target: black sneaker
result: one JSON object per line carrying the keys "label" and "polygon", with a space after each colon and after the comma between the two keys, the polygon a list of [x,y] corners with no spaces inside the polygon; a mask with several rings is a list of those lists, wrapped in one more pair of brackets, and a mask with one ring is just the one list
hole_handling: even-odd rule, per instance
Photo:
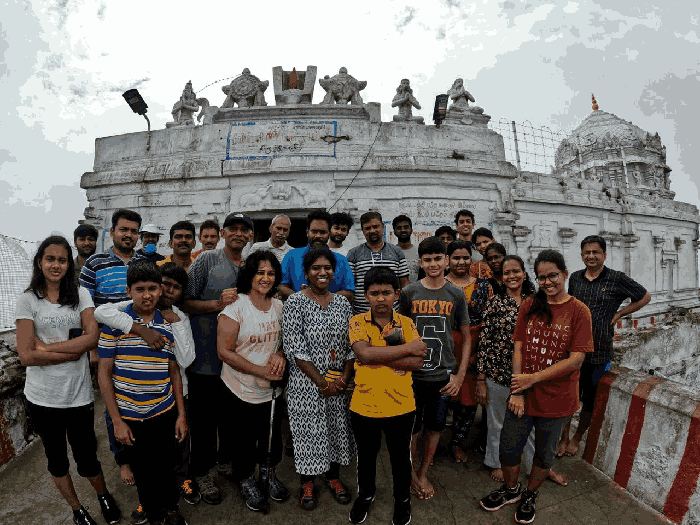
{"label": "black sneaker", "polygon": [[196,482],[203,501],[209,504],[214,505],[219,504],[222,498],[220,491],[209,474],[196,478]]}
{"label": "black sneaker", "polygon": [[374,496],[367,497],[360,494],[355,501],[349,513],[349,521],[354,524],[359,524],[364,522],[368,515],[368,512],[371,505],[375,498]]}
{"label": "black sneaker", "polygon": [[349,504],[352,498],[350,491],[343,484],[339,479],[331,479],[325,478],[325,482],[327,486],[330,490],[336,502],[342,505],[346,505]]}
{"label": "black sneaker", "polygon": [[254,475],[241,481],[239,486],[245,501],[246,506],[251,510],[261,512],[265,514],[269,513],[271,506],[258,486]]}
{"label": "black sneaker", "polygon": [[189,479],[183,481],[180,487],[180,491],[183,498],[187,503],[191,505],[195,505],[201,501],[201,495],[196,483]]}
{"label": "black sneaker", "polygon": [[265,465],[260,465],[259,470],[259,485],[264,492],[273,500],[279,502],[285,502],[290,496],[289,490],[285,486],[278,478],[274,466],[268,469]]}
{"label": "black sneaker", "polygon": [[479,502],[482,508],[488,511],[496,511],[503,507],[504,505],[513,503],[519,500],[521,496],[521,485],[520,482],[512,489],[508,487],[505,483],[498,489],[493,491]]}
{"label": "black sneaker", "polygon": [[73,512],[73,520],[75,525],[98,525],[93,519],[85,508],[81,506],[79,510]]}
{"label": "black sneaker", "polygon": [[411,503],[410,498],[405,501],[394,503],[394,509],[392,521],[392,525],[408,525],[411,520]]}
{"label": "black sneaker", "polygon": [[533,522],[536,514],[535,509],[535,501],[538,494],[536,491],[525,490],[522,493],[520,502],[515,513],[515,522],[521,524],[528,524]]}
{"label": "black sneaker", "polygon": [[116,503],[113,497],[109,492],[103,495],[97,495],[103,517],[108,524],[113,525],[120,522],[121,518],[121,512]]}
{"label": "black sneaker", "polygon": [[167,510],[163,521],[164,525],[188,525],[184,518],[180,513],[178,507],[174,510]]}
{"label": "black sneaker", "polygon": [[318,501],[318,494],[313,481],[308,481],[301,487],[300,494],[300,505],[303,510],[310,511],[314,510],[316,508]]}
{"label": "black sneaker", "polygon": [[232,465],[231,463],[222,463],[218,465],[217,471],[219,476],[223,477],[229,481],[234,482],[236,481],[234,477]]}

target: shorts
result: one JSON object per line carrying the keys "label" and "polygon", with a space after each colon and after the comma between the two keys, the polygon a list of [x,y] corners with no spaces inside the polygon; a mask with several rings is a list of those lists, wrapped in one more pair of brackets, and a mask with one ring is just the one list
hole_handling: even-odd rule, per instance
{"label": "shorts", "polygon": [[416,406],[416,416],[412,434],[414,435],[419,434],[423,427],[429,432],[438,433],[442,432],[446,427],[448,408],[451,397],[447,395],[440,393],[441,389],[448,384],[449,380],[437,381],[421,381],[413,380],[413,388]]}
{"label": "shorts", "polygon": [[499,449],[500,455],[500,462],[503,467],[514,467],[521,464],[521,456],[533,426],[535,430],[535,453],[533,461],[533,465],[545,470],[549,469],[553,466],[556,453],[556,448],[569,417],[551,418],[524,415],[519,418],[510,410],[506,410],[503,426],[501,432]]}

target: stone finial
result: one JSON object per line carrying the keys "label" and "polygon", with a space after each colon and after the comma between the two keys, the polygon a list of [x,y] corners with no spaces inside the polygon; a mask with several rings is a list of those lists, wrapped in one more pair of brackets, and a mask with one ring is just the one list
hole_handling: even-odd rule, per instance
{"label": "stone finial", "polygon": [[233,108],[235,103],[240,107],[268,106],[263,95],[269,85],[269,81],[262,81],[257,77],[251,74],[249,69],[245,68],[240,76],[236,78],[227,86],[223,86],[222,90],[227,96],[221,108]]}
{"label": "stone finial", "polygon": [[592,94],[592,107],[593,111],[598,111],[599,107],[595,98],[594,94]]}
{"label": "stone finial", "polygon": [[197,118],[200,121],[205,111],[209,106],[209,101],[205,98],[196,98],[196,94],[193,90],[191,80],[186,83],[179,101],[175,103],[171,112],[173,116],[173,122],[166,123],[166,127],[174,127],[179,126],[194,125],[193,115],[201,106],[201,111]]}
{"label": "stone finial", "polygon": [[338,104],[345,105],[349,103],[352,105],[363,105],[363,100],[360,95],[360,91],[366,88],[368,82],[364,81],[359,81],[347,73],[346,67],[341,67],[338,74],[332,77],[326,76],[318,81],[327,93],[320,105],[327,105]]}
{"label": "stone finial", "polygon": [[392,107],[399,107],[399,114],[393,116],[393,121],[407,121],[420,123],[424,123],[423,117],[419,116],[414,117],[412,114],[412,108],[421,109],[420,105],[414,96],[411,88],[409,79],[402,79],[399,85],[396,89],[396,94],[392,101]]}
{"label": "stone finial", "polygon": [[316,66],[308,66],[305,71],[298,71],[294,67],[292,71],[283,71],[282,67],[278,66],[273,68],[273,85],[276,105],[281,106],[303,104],[312,104],[313,94],[317,72]]}

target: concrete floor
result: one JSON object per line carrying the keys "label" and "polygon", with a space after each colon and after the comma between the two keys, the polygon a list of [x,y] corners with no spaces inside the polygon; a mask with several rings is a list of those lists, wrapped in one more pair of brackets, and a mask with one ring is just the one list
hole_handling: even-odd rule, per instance
{"label": "concrete floor", "polygon": [[[561,487],[549,481],[541,488],[537,503],[537,524],[597,524],[651,525],[669,523],[621,489],[591,466],[578,457],[558,459],[556,469],[569,477],[569,487]],[[436,488],[436,497],[427,501],[413,500],[413,523],[437,525],[450,524],[512,524],[515,505],[509,505],[494,513],[485,512],[477,502],[497,486],[475,453],[471,453],[468,465],[456,463],[443,452],[438,452],[430,475]],[[4,525],[25,525],[72,524],[71,511],[55,488],[45,467],[45,457],[41,443],[37,439],[21,457],[15,459],[0,472],[0,523]],[[311,513],[300,509],[295,497],[282,504],[272,503],[272,511],[265,516],[249,511],[245,506],[236,485],[214,476],[223,494],[223,502],[215,507],[202,502],[193,507],[180,500],[181,511],[190,525],[242,523],[249,524],[271,524],[348,523],[349,506],[337,505],[320,479],[317,483],[321,495],[318,507]],[[108,448],[106,432],[102,419],[98,416],[96,427],[99,445],[98,452],[109,488],[122,510],[122,523],[129,523],[131,512],[137,503],[136,489],[120,482],[119,471]],[[377,497],[365,524],[391,524],[392,507],[390,466],[387,451],[383,449],[379,460]],[[71,459],[71,471],[79,498],[99,524],[104,523],[93,491],[87,480],[78,477]],[[296,497],[299,486],[292,459],[285,456],[279,469],[279,476]],[[352,465],[341,470],[341,479],[355,489],[355,471]],[[98,395],[95,414],[101,414],[103,405]]]}

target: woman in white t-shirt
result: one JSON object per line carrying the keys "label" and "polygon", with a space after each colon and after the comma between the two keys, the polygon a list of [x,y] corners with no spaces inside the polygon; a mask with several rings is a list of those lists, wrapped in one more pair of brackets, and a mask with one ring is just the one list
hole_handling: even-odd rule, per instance
{"label": "woman in white t-shirt", "polygon": [[73,511],[74,523],[80,525],[95,525],[94,521],[78,500],[70,474],[66,438],[70,444],[79,475],[88,478],[97,494],[103,516],[109,524],[117,523],[122,517],[114,499],[108,492],[97,455],[97,443],[94,430],[94,398],[90,373],[88,351],[96,346],[99,334],[92,298],[86,289],[78,287],[71,247],[63,236],[50,236],[41,243],[33,260],[33,276],[28,288],[16,301],[17,348],[21,363],[27,367],[24,393],[27,400],[27,408],[37,433],[41,438],[54,484]]}
{"label": "woman in white t-shirt", "polygon": [[[271,458],[267,469],[267,460],[273,392],[273,383],[282,379],[286,363],[281,347],[282,339],[281,324],[282,302],[274,298],[282,273],[280,263],[272,252],[264,250],[250,254],[238,278],[237,287],[239,299],[225,308],[218,316],[217,356],[223,361],[221,377],[226,387],[227,396],[223,403],[236,423],[235,431],[231,433],[234,440],[232,450],[240,451],[233,460],[233,469],[247,506],[252,510],[267,513],[270,508],[266,495],[276,501],[285,501],[290,493],[275,475],[275,466],[281,461],[282,447],[279,410],[275,411],[273,426]],[[255,479],[255,465],[259,465],[260,477]]]}

